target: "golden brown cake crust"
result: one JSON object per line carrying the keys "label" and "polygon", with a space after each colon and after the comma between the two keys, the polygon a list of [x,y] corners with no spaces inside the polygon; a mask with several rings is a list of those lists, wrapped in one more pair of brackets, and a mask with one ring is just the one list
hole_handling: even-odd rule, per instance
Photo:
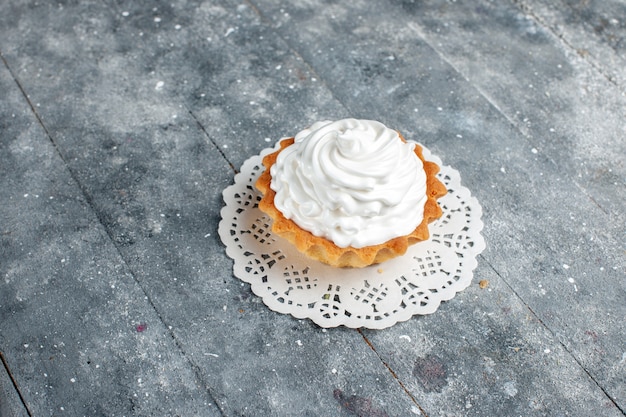
{"label": "golden brown cake crust", "polygon": [[436,200],[447,193],[447,188],[435,177],[439,170],[439,166],[432,162],[424,160],[421,146],[415,145],[415,152],[423,164],[426,175],[427,200],[425,204],[423,220],[411,234],[395,238],[381,244],[357,248],[350,247],[340,248],[331,241],[322,237],[315,236],[311,233],[301,228],[293,221],[284,217],[274,204],[275,193],[270,187],[271,179],[270,168],[275,163],[279,153],[284,149],[294,143],[294,138],[281,140],[280,149],[264,157],[263,162],[265,170],[260,176],[255,184],[257,189],[264,195],[258,205],[259,209],[271,217],[273,222],[272,231],[295,245],[298,250],[311,258],[336,267],[363,267],[382,262],[401,255],[405,253],[409,245],[428,239],[429,235],[428,224],[441,216],[442,212]]}

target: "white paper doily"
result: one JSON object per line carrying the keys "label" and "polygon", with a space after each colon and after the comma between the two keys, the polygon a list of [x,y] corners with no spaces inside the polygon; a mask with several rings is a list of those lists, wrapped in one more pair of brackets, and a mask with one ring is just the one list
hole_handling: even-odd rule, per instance
{"label": "white paper doily", "polygon": [[438,177],[448,189],[448,194],[437,200],[443,211],[442,217],[429,225],[431,239],[410,246],[405,255],[380,264],[364,268],[336,268],[311,260],[298,252],[289,242],[272,234],[270,218],[258,209],[257,204],[261,197],[254,184],[263,170],[262,157],[280,148],[278,142],[274,148],[268,148],[244,163],[233,184],[224,190],[223,195],[226,204],[222,209],[219,233],[228,254],[234,261],[234,276],[251,284],[252,291],[272,310],[300,318],[309,318],[322,327],[334,327],[342,325],[353,328],[383,329],[418,314],[434,313],[442,301],[448,300],[470,285],[477,262],[475,257],[486,248],[481,232],[483,227],[481,206],[466,187],[462,187],[459,172],[448,166],[443,166],[440,159],[423,147],[424,158],[438,164],[441,168]]}

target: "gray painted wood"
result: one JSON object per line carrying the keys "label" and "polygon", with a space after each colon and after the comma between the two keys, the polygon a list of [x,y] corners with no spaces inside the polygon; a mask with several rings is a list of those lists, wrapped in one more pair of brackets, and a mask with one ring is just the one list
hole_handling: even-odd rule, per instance
{"label": "gray painted wood", "polygon": [[15,388],[12,380],[3,363],[0,367],[0,417],[28,417],[28,411],[21,400],[18,392]]}
{"label": "gray painted wood", "polygon": [[[601,385],[623,409],[626,385],[619,376],[623,368],[625,326],[622,313],[625,299],[622,250],[617,242],[623,234],[624,174],[623,162],[626,151],[624,112],[626,101],[617,88],[591,66],[574,58],[575,64],[566,64],[569,51],[548,31],[512,5],[499,5],[405,4],[395,9],[352,2],[349,8],[339,5],[320,11],[313,7],[285,8],[290,13],[274,23],[277,29],[320,74],[333,74],[326,81],[353,113],[369,115],[377,112],[392,125],[415,125],[415,134],[453,166],[463,167],[464,178],[486,207],[486,239],[494,243],[482,257],[513,290],[572,356],[573,364],[581,363],[592,376],[591,385]],[[601,89],[602,95],[579,91],[579,84]],[[341,33],[350,50],[334,43]],[[268,8],[269,16],[281,16],[276,9]],[[411,109],[417,109],[409,121],[404,121]],[[571,389],[563,385],[561,396]],[[416,73],[425,79],[416,83]],[[431,121],[441,121],[429,130]],[[527,92],[539,88],[539,95]],[[494,34],[494,25],[503,30]],[[503,57],[501,51],[513,51]]]}
{"label": "gray painted wood", "polygon": [[615,84],[624,92],[626,84],[626,46],[624,42],[626,35],[626,26],[623,19],[626,14],[626,6],[623,1],[618,0],[600,1],[556,1],[531,0],[518,2],[520,6],[536,20],[551,31],[579,55],[610,81]]}
{"label": "gray painted wood", "polygon": [[[0,4],[0,115],[0,186],[2,225],[0,268],[0,346],[33,415],[165,415],[364,415],[624,415],[626,408],[624,255],[624,94],[622,55],[623,22],[610,23],[623,5],[619,2],[562,2],[556,7],[540,0],[505,2],[352,2],[200,1],[52,4],[16,0]],[[321,330],[308,321],[272,313],[236,278],[217,234],[222,192],[245,159],[318,119],[350,116],[378,119],[423,143],[457,170],[483,206],[487,249],[480,257],[474,284],[432,315],[415,318],[383,331]],[[480,279],[489,281],[488,289],[477,286]]]}
{"label": "gray painted wood", "polygon": [[192,414],[220,415],[210,391],[176,341],[119,253],[95,212],[88,196],[84,194],[32,112],[5,66],[0,69],[0,112],[3,122],[0,162],[0,216],[2,220],[2,289],[0,293],[0,332],[1,350],[32,415],[141,415]]}

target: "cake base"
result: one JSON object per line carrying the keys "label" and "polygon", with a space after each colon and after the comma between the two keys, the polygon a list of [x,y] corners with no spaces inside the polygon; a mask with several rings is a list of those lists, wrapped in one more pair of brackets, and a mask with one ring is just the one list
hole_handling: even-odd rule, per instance
{"label": "cake base", "polygon": [[421,146],[417,143],[414,152],[422,162],[426,176],[426,190],[427,200],[424,207],[423,221],[408,235],[395,238],[381,244],[357,248],[350,247],[344,248],[339,247],[329,240],[315,235],[301,228],[293,221],[284,217],[274,204],[275,193],[270,187],[271,179],[270,168],[275,163],[279,153],[284,149],[294,143],[294,137],[281,140],[279,149],[263,158],[263,165],[265,169],[255,184],[263,196],[259,204],[259,209],[272,218],[272,232],[290,242],[301,252],[310,258],[335,267],[363,267],[380,263],[404,254],[409,246],[428,239],[429,235],[428,224],[441,216],[443,212],[437,203],[437,199],[448,193],[446,187],[437,179],[436,175],[439,171],[439,166],[435,163],[424,159]]}

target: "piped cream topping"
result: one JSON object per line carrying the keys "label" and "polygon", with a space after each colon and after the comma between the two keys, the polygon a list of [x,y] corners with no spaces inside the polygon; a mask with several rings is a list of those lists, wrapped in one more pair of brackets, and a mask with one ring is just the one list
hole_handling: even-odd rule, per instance
{"label": "piped cream topping", "polygon": [[422,222],[426,195],[426,175],[421,161],[414,152],[415,142],[402,142],[398,133],[379,122],[367,120],[345,119],[336,121],[320,121],[296,134],[294,144],[281,151],[270,172],[272,177],[271,187],[276,193],[273,203],[283,215],[314,235],[329,239],[338,246],[359,248],[383,243],[393,238],[409,234]]}

